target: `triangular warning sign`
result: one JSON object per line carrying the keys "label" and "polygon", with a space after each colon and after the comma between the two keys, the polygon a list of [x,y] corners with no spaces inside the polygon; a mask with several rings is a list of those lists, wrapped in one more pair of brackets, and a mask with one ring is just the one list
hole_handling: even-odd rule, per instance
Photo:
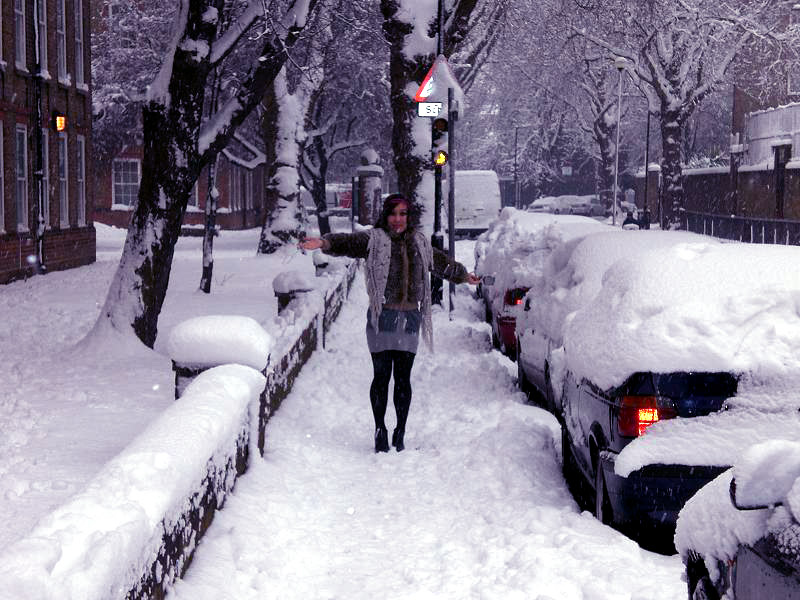
{"label": "triangular warning sign", "polygon": [[416,102],[425,102],[431,100],[431,96],[434,92],[436,87],[440,85],[445,91],[444,99],[446,99],[446,91],[447,87],[458,87],[458,84],[450,69],[448,62],[444,55],[439,55],[435,60],[432,66],[423,80],[414,98]]}

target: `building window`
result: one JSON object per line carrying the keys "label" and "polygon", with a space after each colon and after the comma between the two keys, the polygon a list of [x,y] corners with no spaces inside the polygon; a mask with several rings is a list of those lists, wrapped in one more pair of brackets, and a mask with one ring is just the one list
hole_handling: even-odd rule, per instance
{"label": "building window", "polygon": [[4,141],[3,132],[3,122],[0,120],[0,232],[5,232],[5,216],[4,193],[4,148],[3,139]]}
{"label": "building window", "polygon": [[76,85],[81,86],[85,86],[84,67],[84,31],[83,8],[82,4],[83,0],[75,0],[75,5],[74,9],[75,13],[75,75]]}
{"label": "building window", "polygon": [[28,230],[28,176],[27,153],[27,127],[23,125],[16,125],[16,131],[15,146],[16,180],[15,195],[17,218],[17,231]]}
{"label": "building window", "polygon": [[59,196],[60,218],[60,224],[62,228],[68,228],[70,223],[69,216],[68,177],[68,142],[66,133],[62,132],[58,134],[58,182]]}
{"label": "building window", "polygon": [[48,72],[47,55],[47,43],[48,39],[47,32],[47,26],[46,9],[47,3],[41,0],[38,4],[38,29],[39,51],[38,63],[40,68],[40,72]]}
{"label": "building window", "polygon": [[140,181],[140,162],[136,159],[115,159],[112,166],[113,176],[112,203],[115,205],[122,205],[128,207],[135,206],[138,196]]}
{"label": "building window", "polygon": [[77,202],[77,212],[78,226],[86,226],[86,193],[85,170],[85,137],[81,135],[77,135],[76,160],[76,180]]}
{"label": "building window", "polygon": [[239,172],[239,168],[235,165],[231,165],[231,186],[230,203],[229,207],[231,211],[239,210],[241,203],[242,186],[241,185],[241,176]]}
{"label": "building window", "polygon": [[15,58],[16,66],[22,69],[26,68],[27,59],[26,58],[26,43],[25,0],[14,0],[15,28]]}
{"label": "building window", "polygon": [[199,201],[198,182],[196,181],[190,193],[188,202],[188,206],[199,207]]}
{"label": "building window", "polygon": [[41,195],[40,204],[45,227],[50,227],[51,223],[50,218],[50,200],[49,161],[49,132],[46,128],[42,128],[42,173],[40,193]]}
{"label": "building window", "polygon": [[67,71],[66,40],[66,27],[65,0],[56,0],[56,33],[58,79],[61,81],[66,81],[68,76]]}

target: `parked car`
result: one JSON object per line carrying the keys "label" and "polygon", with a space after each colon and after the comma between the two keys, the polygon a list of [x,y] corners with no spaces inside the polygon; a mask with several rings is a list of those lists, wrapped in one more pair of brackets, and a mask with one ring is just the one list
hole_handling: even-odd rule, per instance
{"label": "parked car", "polygon": [[699,491],[686,505],[680,514],[675,535],[676,545],[686,566],[686,579],[690,599],[727,600],[800,600],[800,445],[797,441],[800,431],[795,429],[793,440],[775,439],[751,446],[731,469]]}
{"label": "parked car", "polygon": [[512,359],[516,359],[516,320],[522,308],[523,299],[531,283],[541,271],[542,262],[552,247],[560,244],[563,227],[599,227],[599,222],[590,219],[565,215],[535,214],[507,207],[501,212],[500,216],[475,243],[475,273],[482,278],[478,291],[484,302],[487,322],[491,325],[493,345]]}
{"label": "parked car", "polygon": [[611,215],[611,209],[601,197],[595,194],[589,196],[589,200],[591,205],[590,212],[590,216],[600,216],[607,217]]}
{"label": "parked car", "polygon": [[721,244],[717,240],[683,232],[620,231],[589,233],[553,250],[542,272],[526,296],[518,323],[518,365],[530,383],[551,399],[550,409],[561,419],[564,474],[580,501],[593,509],[598,518],[636,536],[641,541],[654,529],[670,534],[685,500],[731,465],[734,454],[720,455],[712,446],[720,443],[712,428],[702,430],[713,443],[701,447],[702,433],[690,444],[682,436],[687,424],[735,405],[745,386],[800,374],[800,335],[784,334],[778,344],[772,337],[778,331],[800,331],[800,314],[791,307],[800,291],[800,275],[790,266],[800,260],[800,249],[795,247]]}
{"label": "parked car", "polygon": [[591,216],[592,212],[592,205],[589,196],[564,195],[556,197],[556,205],[554,209],[554,213],[559,214],[570,214],[586,216]]}
{"label": "parked car", "polygon": [[530,212],[536,212],[553,213],[555,205],[555,197],[551,196],[547,196],[536,199],[526,208]]}

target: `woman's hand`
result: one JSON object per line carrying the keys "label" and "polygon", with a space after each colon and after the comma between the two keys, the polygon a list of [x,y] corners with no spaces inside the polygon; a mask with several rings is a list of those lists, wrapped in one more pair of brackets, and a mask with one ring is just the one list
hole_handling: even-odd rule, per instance
{"label": "woman's hand", "polygon": [[466,282],[471,285],[477,285],[481,280],[481,278],[470,272],[467,276],[467,280]]}
{"label": "woman's hand", "polygon": [[306,238],[298,242],[298,248],[305,250],[315,250],[323,247],[324,241],[320,238],[316,238],[312,237],[310,238]]}

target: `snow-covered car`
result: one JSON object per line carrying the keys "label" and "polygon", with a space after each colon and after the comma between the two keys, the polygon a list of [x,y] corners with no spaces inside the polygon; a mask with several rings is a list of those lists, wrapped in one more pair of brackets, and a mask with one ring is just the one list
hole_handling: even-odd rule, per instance
{"label": "snow-covered car", "polygon": [[[792,439],[775,439],[751,446],[732,468],[701,489],[686,505],[680,513],[676,529],[675,544],[686,566],[686,578],[690,599],[768,600],[796,600],[800,598],[800,442],[800,425],[796,414],[779,417],[783,427],[774,420],[782,434],[788,434]],[[789,422],[794,421],[794,432],[786,429],[787,416]]]}
{"label": "snow-covered car", "polygon": [[[751,412],[732,411],[757,388],[800,375],[800,317],[795,304],[800,294],[800,274],[791,266],[800,260],[800,249],[795,247],[730,244],[684,232],[619,230],[585,235],[552,252],[542,275],[527,293],[517,330],[536,333],[529,342],[520,338],[520,365],[540,360],[549,376],[554,412],[561,416],[564,473],[573,490],[586,490],[587,502],[601,519],[641,538],[654,528],[670,531],[685,500],[731,465],[737,454],[708,450],[719,442],[719,435],[701,425],[726,410],[746,422]],[[703,434],[688,442],[686,431],[696,425],[711,442],[701,446]],[[754,404],[757,412],[766,404]]]}
{"label": "snow-covered car", "polygon": [[549,213],[553,213],[555,206],[555,197],[551,196],[545,196],[547,197],[542,197],[535,200],[527,207],[527,212]]}
{"label": "snow-covered car", "polygon": [[485,303],[486,321],[491,325],[493,344],[512,359],[516,357],[516,319],[522,308],[523,297],[534,279],[540,275],[543,262],[552,248],[561,245],[563,228],[580,229],[596,229],[603,226],[593,219],[566,215],[536,214],[507,207],[478,239],[475,245],[475,273],[482,278],[479,288],[479,293]]}
{"label": "snow-covered car", "polygon": [[589,196],[566,195],[556,197],[556,206],[554,210],[555,213],[580,215],[585,216],[592,216],[592,205]]}
{"label": "snow-covered car", "polygon": [[611,215],[611,209],[601,197],[595,194],[589,196],[589,201],[591,205],[590,214],[589,216],[596,216],[607,217]]}

